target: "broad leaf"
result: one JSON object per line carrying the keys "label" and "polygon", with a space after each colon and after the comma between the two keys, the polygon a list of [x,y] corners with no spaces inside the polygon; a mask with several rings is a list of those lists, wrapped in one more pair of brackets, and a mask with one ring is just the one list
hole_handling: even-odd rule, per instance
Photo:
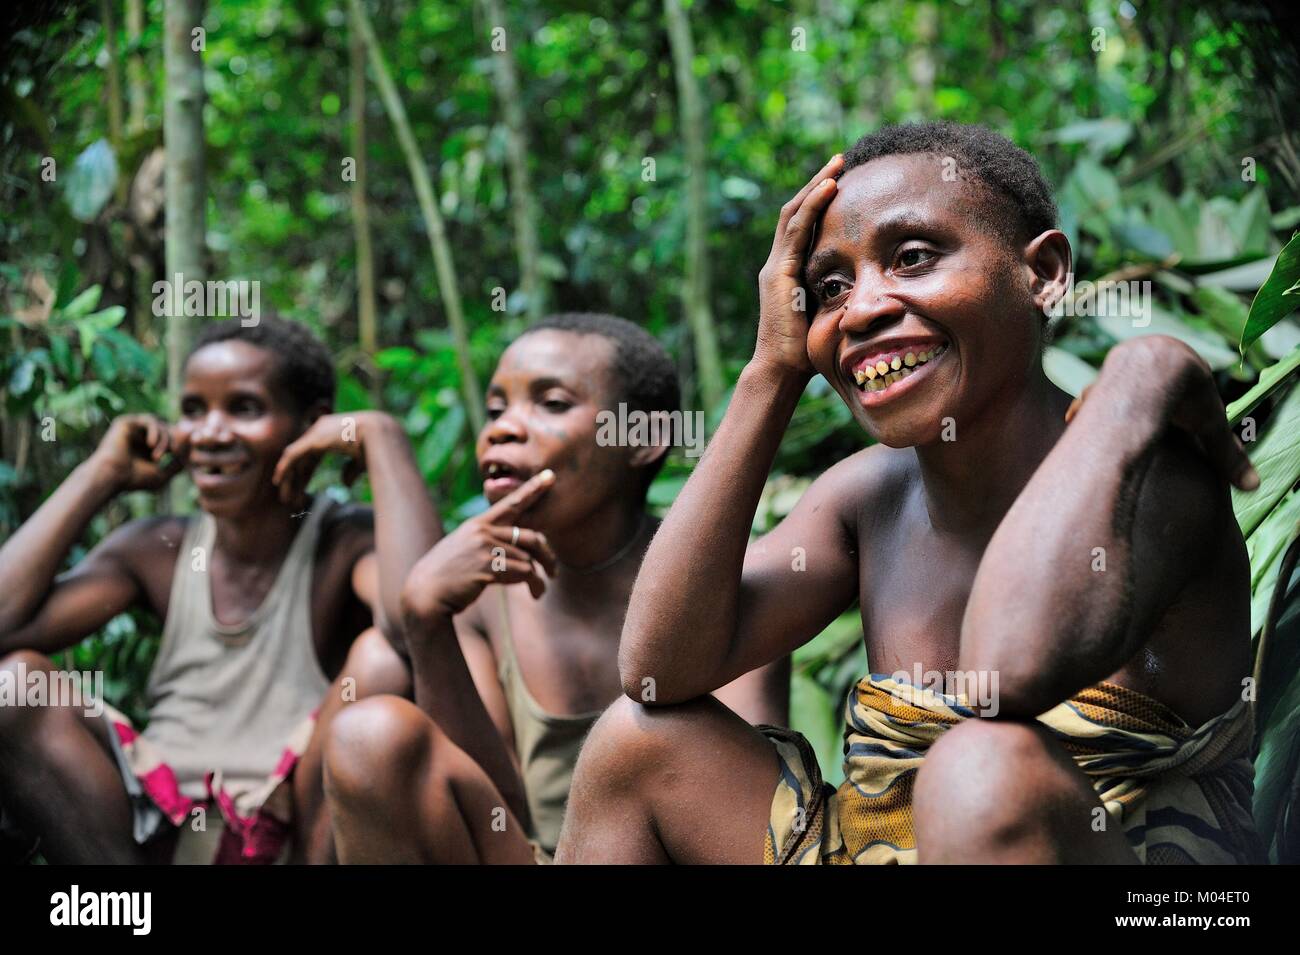
{"label": "broad leaf", "polygon": [[1075,397],[1094,381],[1099,373],[1097,368],[1070,352],[1057,346],[1049,346],[1044,350],[1043,367],[1048,378],[1058,387]]}
{"label": "broad leaf", "polygon": [[1239,347],[1244,350],[1257,340],[1265,331],[1300,305],[1300,288],[1296,288],[1300,280],[1300,233],[1296,233],[1287,244],[1279,255],[1268,278],[1260,288],[1250,308],[1250,313]]}
{"label": "broad leaf", "polygon": [[1273,509],[1281,498],[1291,490],[1300,475],[1300,388],[1294,388],[1273,414],[1268,423],[1267,431],[1255,447],[1248,446],[1247,450],[1260,478],[1260,485],[1254,492],[1243,492],[1233,488],[1232,493],[1234,510],[1244,535],[1249,537]]}
{"label": "broad leaf", "polygon": [[1258,383],[1245,394],[1227,406],[1227,415],[1230,422],[1235,424],[1257,406],[1275,390],[1286,382],[1293,372],[1300,367],[1300,347],[1298,347],[1278,363],[1263,370],[1260,375]]}
{"label": "broad leaf", "polygon": [[95,219],[111,197],[117,181],[118,170],[116,158],[107,140],[101,139],[92,144],[77,157],[65,183],[66,196],[73,215],[78,221],[89,222]]}

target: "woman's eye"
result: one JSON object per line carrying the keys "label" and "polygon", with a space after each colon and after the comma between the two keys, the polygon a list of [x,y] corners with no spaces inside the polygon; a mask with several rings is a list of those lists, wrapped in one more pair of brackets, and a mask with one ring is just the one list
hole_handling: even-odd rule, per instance
{"label": "woman's eye", "polygon": [[824,279],[818,286],[818,294],[820,299],[824,301],[831,300],[841,294],[845,287],[845,283],[837,279]]}
{"label": "woman's eye", "polygon": [[259,403],[251,401],[240,401],[235,404],[232,409],[235,414],[244,417],[254,417],[258,416],[262,413],[262,409]]}
{"label": "woman's eye", "polygon": [[489,420],[495,420],[503,414],[504,408],[497,406],[490,406],[486,408],[486,415]]}
{"label": "woman's eye", "polygon": [[559,399],[549,399],[543,402],[543,406],[552,412],[561,413],[568,410],[572,406],[569,402]]}
{"label": "woman's eye", "polygon": [[928,261],[935,256],[934,252],[928,249],[921,247],[913,247],[902,250],[899,254],[898,259],[900,265],[904,268],[914,267]]}

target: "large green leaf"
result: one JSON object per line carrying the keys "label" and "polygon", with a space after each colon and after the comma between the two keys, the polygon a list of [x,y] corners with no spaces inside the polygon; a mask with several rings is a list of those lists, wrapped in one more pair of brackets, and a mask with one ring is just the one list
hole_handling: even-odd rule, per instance
{"label": "large green leaf", "polygon": [[1164,190],[1154,190],[1148,198],[1149,210],[1149,220],[1152,226],[1169,238],[1175,249],[1184,258],[1194,257],[1196,253],[1195,223],[1188,218],[1173,199]]}
{"label": "large green leaf", "polygon": [[1122,205],[1120,186],[1114,174],[1092,159],[1085,157],[1080,160],[1067,178],[1061,193],[1063,205],[1068,205],[1077,216],[1080,227],[1098,237],[1106,237],[1117,218]]}
{"label": "large green leaf", "polygon": [[1240,344],[1241,350],[1247,348],[1267,330],[1300,305],[1300,233],[1296,233],[1287,244],[1279,255],[1268,278],[1255,296]]}
{"label": "large green leaf", "polygon": [[1257,383],[1246,394],[1227,405],[1227,415],[1230,422],[1235,424],[1257,406],[1275,390],[1286,382],[1300,365],[1300,346],[1277,363],[1263,370]]}
{"label": "large green leaf", "polygon": [[1059,388],[1076,397],[1095,380],[1099,372],[1097,368],[1070,352],[1057,346],[1049,346],[1044,350],[1043,367],[1048,378]]}
{"label": "large green leaf", "polygon": [[1267,197],[1263,189],[1255,188],[1242,199],[1229,219],[1229,226],[1243,252],[1259,252],[1266,253],[1272,250],[1272,232]]}
{"label": "large green leaf", "polygon": [[1119,341],[1154,334],[1165,335],[1179,339],[1195,350],[1215,370],[1225,369],[1238,363],[1238,355],[1217,336],[1197,329],[1181,317],[1157,304],[1149,303],[1150,315],[1144,318],[1138,318],[1131,315],[1106,315],[1096,317],[1097,324],[1105,331]]}
{"label": "large green leaf", "polygon": [[[1297,806],[1293,802],[1292,793],[1300,768],[1300,670],[1297,666],[1300,635],[1300,602],[1293,593],[1273,631],[1268,663],[1261,681],[1258,713],[1262,721],[1259,736],[1259,749],[1254,766],[1255,795],[1253,813],[1260,834],[1273,862],[1294,861]],[[1281,844],[1289,834],[1292,841],[1290,845]]]}
{"label": "large green leaf", "polygon": [[1247,541],[1251,570],[1251,620],[1252,634],[1258,634],[1262,628],[1276,582],[1282,556],[1300,528],[1300,492],[1293,491],[1283,498],[1261,522]]}
{"label": "large green leaf", "polygon": [[1246,447],[1252,462],[1260,476],[1260,485],[1254,492],[1244,492],[1232,488],[1234,510],[1244,535],[1249,537],[1279,502],[1295,485],[1300,474],[1300,388],[1294,388],[1273,414],[1268,423],[1267,431],[1255,447]]}
{"label": "large green leaf", "polygon": [[1102,119],[1081,120],[1048,132],[1041,137],[1044,142],[1055,142],[1063,144],[1084,144],[1092,156],[1100,156],[1119,149],[1126,145],[1132,137],[1134,130],[1132,123],[1116,117],[1110,117]]}

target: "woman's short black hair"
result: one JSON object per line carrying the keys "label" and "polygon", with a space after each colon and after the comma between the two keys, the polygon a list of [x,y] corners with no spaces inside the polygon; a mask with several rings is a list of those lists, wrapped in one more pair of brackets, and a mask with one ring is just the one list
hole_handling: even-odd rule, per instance
{"label": "woman's short black hair", "polygon": [[878,158],[894,155],[925,154],[952,158],[955,162],[954,172],[961,177],[974,176],[984,187],[981,203],[982,219],[1001,232],[1018,241],[1026,241],[1057,226],[1058,211],[1050,188],[1034,158],[1003,136],[984,126],[938,121],[885,126],[864,136],[844,154],[844,172]]}
{"label": "woman's short black hair", "polygon": [[203,325],[195,338],[186,361],[202,348],[216,343],[237,340],[265,349],[275,357],[274,379],[269,385],[301,413],[322,405],[332,409],[335,395],[335,377],[332,355],[322,341],[304,324],[263,314],[254,325],[245,326],[242,319],[236,318],[209,322]]}
{"label": "woman's short black hair", "polygon": [[[613,364],[610,379],[617,392],[610,396],[614,401],[624,401],[630,409],[647,413],[680,411],[681,398],[679,380],[674,362],[662,344],[651,334],[629,320],[605,314],[569,312],[553,314],[543,318],[526,328],[519,338],[535,332],[550,330],[605,337],[613,346]],[[654,465],[644,469],[644,489],[648,488],[666,460],[666,455],[657,460]]]}
{"label": "woman's short black hair", "polygon": [[629,320],[605,314],[569,312],[553,314],[541,319],[524,330],[520,337],[539,331],[552,330],[605,337],[614,345],[614,363],[611,379],[619,392],[614,398],[626,402],[629,408],[646,412],[680,410],[680,387],[675,364],[666,350],[654,336]]}

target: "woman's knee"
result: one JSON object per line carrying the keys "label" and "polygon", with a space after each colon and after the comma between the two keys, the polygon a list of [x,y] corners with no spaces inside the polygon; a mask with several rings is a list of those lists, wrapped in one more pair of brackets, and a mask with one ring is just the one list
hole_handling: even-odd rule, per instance
{"label": "woman's knee", "polygon": [[[0,658],[0,745],[9,737],[26,736],[56,712],[58,702],[50,698],[49,676],[57,670],[50,659],[37,651],[21,649],[12,651]],[[28,699],[33,685],[32,676],[46,683],[46,690],[38,699]]]}
{"label": "woman's knee", "polygon": [[598,787],[601,791],[625,793],[639,789],[649,780],[661,781],[694,774],[699,765],[714,748],[711,744],[716,735],[710,731],[718,720],[743,722],[713,698],[707,697],[673,706],[648,706],[621,695],[602,715],[594,725],[581,752],[575,776],[574,792],[586,787]]}
{"label": "woman's knee", "polygon": [[434,727],[428,717],[409,701],[393,696],[377,696],[350,704],[335,716],[329,727],[324,745],[324,762],[326,790],[331,797],[352,800],[374,799],[418,773],[430,757]]}
{"label": "woman's knee", "polygon": [[960,839],[965,847],[983,854],[1016,845],[1016,841],[1058,829],[1062,814],[1075,813],[1082,817],[1100,806],[1066,754],[1043,727],[1024,723],[971,718],[948,731],[927,752],[915,784],[912,802],[919,846],[928,839],[949,842]]}
{"label": "woman's knee", "polygon": [[354,700],[381,694],[407,695],[411,682],[409,666],[377,628],[371,627],[364,631],[354,640],[343,669],[343,677],[353,679]]}

